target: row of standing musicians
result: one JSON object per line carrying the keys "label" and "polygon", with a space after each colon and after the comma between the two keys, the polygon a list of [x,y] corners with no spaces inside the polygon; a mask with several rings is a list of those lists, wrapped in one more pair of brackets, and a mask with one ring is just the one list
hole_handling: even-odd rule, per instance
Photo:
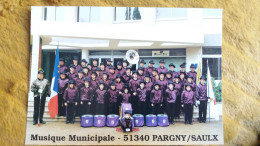
{"label": "row of standing musicians", "polygon": [[59,81],[59,115],[62,116],[66,114],[67,119],[66,123],[74,123],[74,116],[80,116],[84,114],[101,114],[105,115],[110,114],[118,114],[121,103],[131,103],[133,108],[133,113],[145,115],[151,113],[156,115],[166,112],[170,123],[174,124],[174,118],[180,118],[181,111],[183,111],[185,115],[185,124],[192,124],[193,110],[193,106],[196,105],[196,100],[200,101],[199,108],[199,122],[206,122],[207,96],[205,80],[207,79],[203,76],[200,78],[201,82],[198,86],[195,84],[196,80],[196,74],[195,67],[192,63],[190,67],[190,72],[185,72],[185,64],[181,64],[178,72],[174,71],[175,65],[171,63],[168,70],[164,65],[165,64],[164,60],[159,60],[160,66],[155,69],[153,60],[149,60],[149,67],[143,68],[146,63],[144,60],[140,60],[140,66],[137,71],[131,71],[131,67],[123,65],[128,61],[117,62],[117,68],[111,65],[112,60],[108,59],[106,67],[101,61],[100,66],[97,66],[97,59],[94,59],[90,68],[85,59],[81,60],[81,65],[77,65],[77,58],[73,58],[73,63],[68,68],[64,66],[64,60],[60,58],[60,69],[61,73]]}

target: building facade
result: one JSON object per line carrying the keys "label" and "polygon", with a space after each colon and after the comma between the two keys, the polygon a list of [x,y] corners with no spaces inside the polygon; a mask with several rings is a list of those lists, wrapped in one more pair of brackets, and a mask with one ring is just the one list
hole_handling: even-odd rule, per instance
{"label": "building facade", "polygon": [[[43,6],[36,6],[32,8],[31,23],[32,51],[31,72],[31,81],[37,77],[37,71],[39,67],[43,68],[46,72],[46,79],[52,80],[53,64],[55,57],[55,51],[59,43],[60,54],[65,60],[65,65],[72,64],[72,56],[77,56],[81,59],[85,59],[90,62],[94,58],[99,58],[99,62],[105,62],[105,58],[111,58],[115,63],[124,59],[127,50],[136,50],[139,54],[140,58],[145,60],[147,64],[150,59],[154,60],[156,67],[159,63],[159,59],[164,59],[167,67],[169,63],[174,63],[178,72],[179,65],[185,62],[187,71],[189,71],[190,64],[197,64],[202,61],[202,73],[206,75],[206,62],[208,61],[212,76],[217,80],[221,80],[222,36],[222,9],[205,9],[183,8],[164,8],[130,7],[99,7],[55,6],[41,7]],[[138,64],[134,67],[138,68]]]}

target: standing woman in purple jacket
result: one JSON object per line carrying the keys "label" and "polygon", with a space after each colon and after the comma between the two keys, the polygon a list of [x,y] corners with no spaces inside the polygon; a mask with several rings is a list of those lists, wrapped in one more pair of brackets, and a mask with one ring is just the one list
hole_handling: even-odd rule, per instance
{"label": "standing woman in purple jacket", "polygon": [[163,98],[163,93],[161,89],[160,91],[160,84],[157,82],[154,83],[154,88],[151,92],[150,97],[152,110],[152,114],[157,115],[157,114],[161,114],[162,112],[161,113]]}
{"label": "standing woman in purple jacket", "polygon": [[115,82],[111,82],[110,87],[110,89],[108,91],[108,97],[109,101],[108,110],[109,114],[117,114],[118,116],[119,112],[119,107],[118,102],[119,92],[116,88],[116,86]]}
{"label": "standing woman in purple jacket", "polygon": [[140,88],[137,89],[138,103],[138,110],[137,110],[140,115],[141,113],[144,117],[146,114],[146,103],[147,93],[147,89],[145,87],[145,81],[143,80],[141,81],[140,82]]}
{"label": "standing woman in purple jacket", "polygon": [[181,96],[181,99],[182,107],[184,107],[184,122],[186,126],[188,123],[192,125],[193,123],[192,119],[193,115],[193,107],[195,104],[196,100],[195,96],[196,96],[195,92],[192,91],[191,86],[190,84],[186,84],[185,89],[187,90],[184,90]]}
{"label": "standing woman in purple jacket", "polygon": [[207,94],[207,86],[205,82],[206,81],[206,77],[205,76],[201,76],[200,81],[200,83],[197,88],[196,95],[198,101],[199,99],[199,122],[202,123],[200,122],[206,123],[207,109],[207,103],[208,99]]}
{"label": "standing woman in purple jacket", "polygon": [[78,90],[75,85],[75,81],[74,80],[70,80],[69,83],[69,87],[65,90],[63,98],[64,98],[64,103],[65,101],[64,105],[66,106],[66,124],[70,123],[74,124],[75,109],[76,108],[74,107],[78,105],[79,95]]}
{"label": "standing woman in purple jacket", "polygon": [[176,118],[180,119],[181,107],[181,93],[182,95],[183,87],[181,83],[180,84],[180,79],[178,74],[177,73],[174,77],[174,89],[175,87],[177,97],[175,105],[175,118]]}
{"label": "standing woman in purple jacket", "polygon": [[105,84],[102,80],[99,84],[99,88],[96,90],[95,95],[96,99],[95,110],[95,114],[98,115],[107,115],[106,111],[107,99],[107,91],[105,89]]}
{"label": "standing woman in purple jacket", "polygon": [[177,92],[174,88],[174,84],[171,80],[168,85],[168,90],[167,88],[165,93],[166,99],[166,110],[168,117],[169,122],[172,124],[174,124],[174,119],[175,109],[175,105],[177,97],[176,94],[177,96]]}
{"label": "standing woman in purple jacket", "polygon": [[66,112],[66,108],[64,106],[64,102],[63,97],[65,90],[68,86],[69,79],[66,79],[66,75],[65,71],[62,71],[60,75],[60,78],[58,80],[58,88],[59,86],[58,91],[58,116],[64,116],[66,115],[65,110]]}

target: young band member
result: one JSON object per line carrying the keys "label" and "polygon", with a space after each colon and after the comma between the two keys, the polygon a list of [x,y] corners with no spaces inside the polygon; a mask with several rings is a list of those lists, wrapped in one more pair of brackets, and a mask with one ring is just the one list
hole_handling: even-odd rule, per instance
{"label": "young band member", "polygon": [[175,118],[176,118],[180,119],[181,107],[181,95],[183,90],[183,86],[180,82],[180,79],[178,73],[176,76],[175,74],[174,81],[174,87],[176,91],[176,94],[177,98],[175,104],[175,108],[176,106],[175,111]]}
{"label": "young band member", "polygon": [[119,98],[121,99],[119,99],[121,104],[124,103],[130,103],[131,102],[130,99],[131,101],[130,97],[131,99],[131,94],[129,92],[128,86],[126,85],[123,86],[123,91],[121,92],[122,91],[119,92],[120,96]]}
{"label": "young band member", "polygon": [[146,113],[146,103],[147,93],[147,89],[145,87],[145,81],[143,80],[141,81],[140,82],[140,86],[137,90],[138,102],[138,113],[144,115],[145,117]]}
{"label": "young band member", "polygon": [[201,76],[200,79],[200,83],[197,88],[196,95],[198,101],[199,99],[199,122],[202,123],[200,122],[206,123],[207,109],[207,104],[208,100],[207,93],[207,86],[205,82],[206,81],[206,77],[205,76]]}
{"label": "young band member", "polygon": [[196,79],[197,73],[195,70],[195,66],[196,65],[192,64],[190,66],[190,72],[186,73],[189,75],[193,77],[193,82],[196,83]]}
{"label": "young band member", "polygon": [[151,102],[152,112],[154,115],[161,114],[162,112],[161,108],[162,108],[163,97],[163,93],[161,89],[160,91],[160,84],[157,82],[154,83],[154,88],[151,92],[150,96],[151,100],[150,98]]}
{"label": "young band member", "polygon": [[110,114],[117,114],[118,116],[119,112],[119,108],[118,101],[119,92],[116,88],[116,86],[115,82],[111,82],[110,87],[110,89],[108,91],[108,101],[109,99],[108,112]]}
{"label": "young band member", "polygon": [[70,69],[70,71],[66,73],[67,76],[69,80],[73,80],[77,75],[76,68],[72,63],[69,67]]}
{"label": "young band member", "polygon": [[192,91],[191,86],[190,84],[186,84],[185,89],[182,93],[181,98],[182,107],[184,108],[184,115],[185,125],[189,124],[188,123],[192,125],[193,123],[192,119],[193,117],[193,106],[194,106],[196,102],[196,97],[194,96],[196,96],[195,92]]}
{"label": "young band member", "polygon": [[175,108],[175,103],[177,98],[176,94],[177,96],[177,92],[174,88],[174,84],[171,80],[168,85],[168,90],[167,88],[165,92],[166,98],[166,102],[167,100],[166,106],[166,110],[168,117],[169,122],[172,124],[174,124],[174,120]]}
{"label": "young band member", "polygon": [[66,75],[65,71],[62,71],[60,75],[60,78],[58,80],[58,88],[59,86],[58,91],[58,116],[64,116],[66,115],[65,110],[66,112],[66,109],[64,105],[64,102],[63,97],[65,89],[69,86],[68,85],[69,79],[66,79]]}
{"label": "young band member", "polygon": [[81,110],[81,115],[88,114],[93,114],[93,107],[92,109],[93,103],[94,91],[92,87],[90,86],[92,86],[91,81],[89,78],[85,78],[84,81],[84,88],[83,86],[80,91],[80,95],[81,103],[80,101],[81,108],[80,106]]}
{"label": "young band member", "polygon": [[159,61],[160,65],[157,69],[159,73],[162,72],[165,74],[168,70],[165,66],[164,68],[165,61],[163,59]]}
{"label": "young band member", "polygon": [[108,106],[106,106],[108,102],[108,94],[106,89],[105,91],[105,84],[102,80],[99,84],[99,88],[96,90],[95,95],[96,99],[95,110],[95,114],[98,115],[107,115],[106,108]]}
{"label": "young band member", "polygon": [[79,93],[77,87],[75,85],[75,81],[73,80],[69,80],[69,87],[65,90],[63,98],[65,103],[64,104],[66,107],[66,124],[70,123],[74,124],[75,110],[75,106],[79,105],[78,104],[79,98]]}

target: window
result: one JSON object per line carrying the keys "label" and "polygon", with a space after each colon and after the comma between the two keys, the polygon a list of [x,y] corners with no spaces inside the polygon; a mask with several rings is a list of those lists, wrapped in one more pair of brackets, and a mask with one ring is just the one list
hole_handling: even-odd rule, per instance
{"label": "window", "polygon": [[207,73],[207,61],[208,59],[208,64],[210,71],[211,76],[216,80],[221,80],[222,76],[221,74],[222,70],[221,71],[222,65],[222,59],[220,58],[202,58],[202,75],[206,75]]}
{"label": "window", "polygon": [[101,8],[99,7],[93,7],[82,6],[78,7],[78,22],[100,22],[101,16]]}
{"label": "window", "polygon": [[222,49],[220,48],[203,48],[202,52],[203,50],[203,55],[221,55],[222,53]]}
{"label": "window", "polygon": [[181,18],[186,18],[187,16],[187,9],[185,8],[156,8],[156,19],[170,19],[174,18],[172,19]]}
{"label": "window", "polygon": [[115,7],[115,21],[119,21],[132,20],[141,20],[141,13],[139,8],[137,7]]}
{"label": "window", "polygon": [[112,55],[112,51],[99,50],[97,51],[89,51],[89,55]]}
{"label": "window", "polygon": [[222,17],[222,9],[203,9],[203,18],[217,18],[215,17],[220,18]]}

